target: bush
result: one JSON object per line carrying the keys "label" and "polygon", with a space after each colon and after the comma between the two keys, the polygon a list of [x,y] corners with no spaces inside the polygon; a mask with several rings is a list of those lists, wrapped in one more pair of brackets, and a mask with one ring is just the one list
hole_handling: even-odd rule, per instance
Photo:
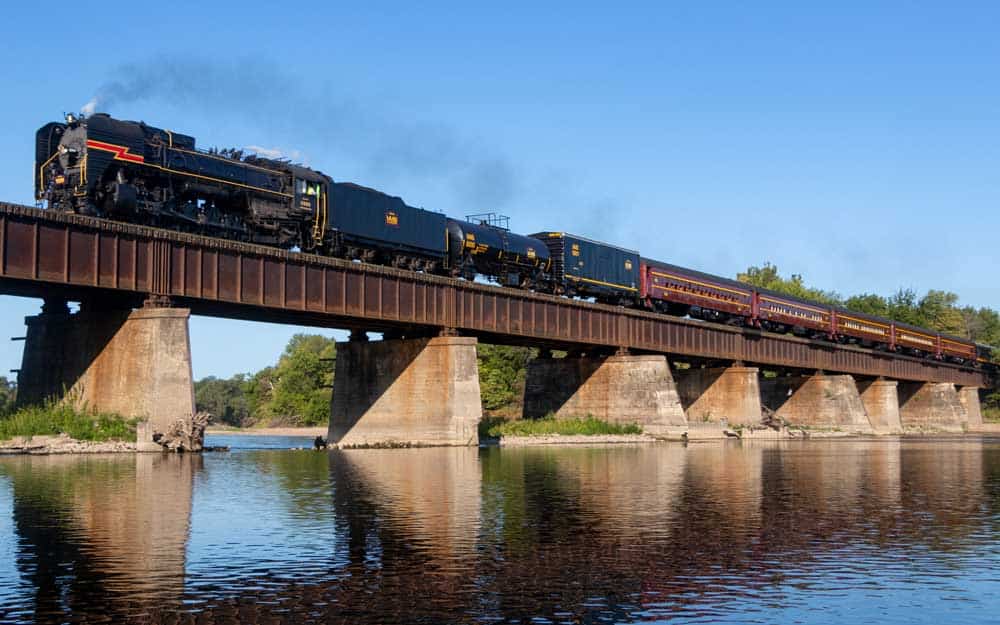
{"label": "bush", "polygon": [[514,436],[580,435],[613,435],[642,434],[642,428],[637,424],[620,424],[610,423],[593,417],[558,419],[553,416],[547,416],[543,418],[486,422],[486,434],[491,437]]}
{"label": "bush", "polygon": [[43,406],[33,406],[22,408],[5,417],[0,419],[0,440],[8,440],[16,436],[57,435],[63,432],[76,440],[95,441],[117,440],[128,441],[135,441],[137,419],[128,420],[117,414],[78,410],[69,405],[49,403]]}
{"label": "bush", "polygon": [[0,376],[0,417],[13,411],[16,398],[16,384],[3,376]]}
{"label": "bush", "polygon": [[982,402],[982,407],[983,417],[985,421],[1000,422],[1000,391],[994,391],[985,395]]}

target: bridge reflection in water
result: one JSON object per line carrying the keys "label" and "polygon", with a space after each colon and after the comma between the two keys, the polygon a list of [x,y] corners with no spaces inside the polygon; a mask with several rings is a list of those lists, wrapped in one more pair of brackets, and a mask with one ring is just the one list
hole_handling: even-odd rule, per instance
{"label": "bridge reflection in water", "polygon": [[[20,584],[13,594],[2,597],[5,603],[15,600],[13,609],[27,620],[62,621],[82,619],[115,620],[179,604],[183,598],[186,542],[189,533],[193,475],[200,469],[202,457],[146,454],[107,456],[32,456],[2,459],[0,474],[10,484],[14,536],[5,536],[2,540],[17,540],[13,551]],[[1,580],[0,587],[13,590],[12,580]]]}
{"label": "bridge reflection in water", "polygon": [[791,620],[826,622],[889,613],[911,620],[971,619],[989,604],[996,582],[990,572],[1000,559],[994,540],[1000,508],[1000,443],[968,438],[954,441],[899,440],[760,443],[593,448],[470,449],[462,448],[310,452],[239,451],[205,456],[31,457],[0,459],[0,511],[10,510],[11,528],[0,539],[0,615],[4,621],[72,621],[76,620],[206,622],[321,620],[335,622],[519,622],[533,616],[556,622],[608,622],[644,619]]}

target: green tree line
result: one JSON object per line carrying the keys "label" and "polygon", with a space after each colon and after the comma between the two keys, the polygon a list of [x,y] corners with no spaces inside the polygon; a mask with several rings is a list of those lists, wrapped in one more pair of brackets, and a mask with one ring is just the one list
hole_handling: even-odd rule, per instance
{"label": "green tree line", "polygon": [[216,421],[235,426],[270,425],[310,426],[324,424],[328,422],[336,349],[334,340],[320,335],[297,334],[292,337],[275,365],[266,367],[255,373],[239,374],[227,379],[212,377],[203,378],[195,383],[195,394],[197,409],[212,413]]}

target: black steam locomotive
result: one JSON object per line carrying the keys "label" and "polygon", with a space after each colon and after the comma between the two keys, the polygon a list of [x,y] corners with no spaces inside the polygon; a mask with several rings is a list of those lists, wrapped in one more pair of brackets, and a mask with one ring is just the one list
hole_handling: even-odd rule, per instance
{"label": "black steam locomotive", "polygon": [[505,285],[719,322],[751,326],[977,366],[993,366],[990,348],[971,341],[796,298],[643,257],[638,252],[558,231],[525,236],[514,233],[490,213],[459,220],[405,204],[400,198],[351,183],[333,181],[328,175],[305,167],[236,150],[200,151],[193,137],[131,121],[116,120],[103,113],[85,117],[67,116],[65,123],[48,123],[36,135],[36,198],[55,209],[224,238],[468,279],[483,276]]}
{"label": "black steam locomotive", "polygon": [[36,197],[50,208],[253,243],[454,276],[486,275],[508,286],[536,287],[544,280],[549,263],[549,250],[543,242],[510,232],[489,218],[477,223],[452,219],[442,214],[409,206],[397,197],[351,183],[335,182],[324,173],[287,162],[232,150],[198,151],[194,137],[131,121],[116,120],[104,113],[85,117],[68,116],[65,123],[48,123],[36,132]]}

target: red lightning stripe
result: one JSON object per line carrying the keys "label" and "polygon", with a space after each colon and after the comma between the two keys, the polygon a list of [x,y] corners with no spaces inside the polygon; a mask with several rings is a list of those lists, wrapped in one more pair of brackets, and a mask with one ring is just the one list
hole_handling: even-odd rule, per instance
{"label": "red lightning stripe", "polygon": [[130,154],[128,147],[116,145],[88,139],[86,143],[87,147],[115,153],[114,160],[121,160],[136,163],[144,163],[144,157],[140,155]]}

